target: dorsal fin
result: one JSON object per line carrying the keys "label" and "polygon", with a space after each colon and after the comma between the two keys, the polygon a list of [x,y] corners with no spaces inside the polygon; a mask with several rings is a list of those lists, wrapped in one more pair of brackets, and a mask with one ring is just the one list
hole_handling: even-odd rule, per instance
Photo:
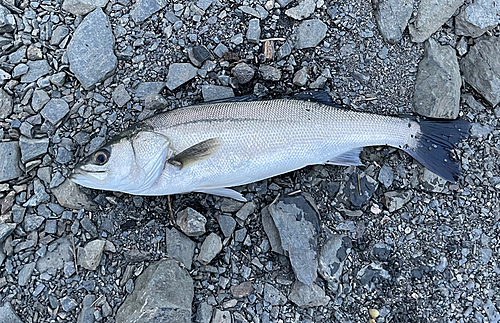
{"label": "dorsal fin", "polygon": [[293,99],[299,100],[310,101],[319,103],[339,108],[343,107],[342,106],[333,102],[333,101],[329,94],[325,91],[324,91],[318,90],[320,91],[307,91],[301,92],[292,96]]}

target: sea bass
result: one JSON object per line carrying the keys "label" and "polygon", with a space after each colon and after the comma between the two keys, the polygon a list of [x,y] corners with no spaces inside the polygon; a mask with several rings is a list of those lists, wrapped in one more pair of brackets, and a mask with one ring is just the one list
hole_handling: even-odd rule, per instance
{"label": "sea bass", "polygon": [[157,196],[193,192],[201,192],[246,201],[242,195],[229,187],[244,185],[315,164],[350,165],[362,165],[359,155],[364,146],[389,146],[402,149],[431,171],[449,181],[456,181],[460,173],[459,165],[452,159],[451,150],[458,141],[468,135],[470,123],[463,120],[422,120],[409,116],[386,116],[349,110],[334,104],[327,92],[309,91],[290,98],[258,101],[247,97],[205,103],[177,109],[156,115],[132,126],[112,139],[77,165],[71,177],[76,184],[95,189],[124,192],[135,195]]}

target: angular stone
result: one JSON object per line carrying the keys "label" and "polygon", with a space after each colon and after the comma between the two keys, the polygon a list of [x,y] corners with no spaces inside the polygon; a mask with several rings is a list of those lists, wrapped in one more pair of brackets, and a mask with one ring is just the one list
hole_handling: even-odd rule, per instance
{"label": "angular stone", "polygon": [[316,7],[316,1],[314,0],[305,0],[300,2],[298,6],[292,7],[286,10],[285,14],[290,17],[297,20],[302,20],[310,17],[312,13],[313,13]]}
{"label": "angular stone", "polygon": [[70,296],[66,296],[61,299],[61,305],[62,309],[66,312],[68,312],[76,308],[78,305],[75,300],[69,297]]}
{"label": "angular stone", "polygon": [[483,308],[487,315],[488,319],[490,323],[499,323],[500,321],[500,313],[499,311],[493,302],[492,302],[489,298],[483,306]]}
{"label": "angular stone", "polygon": [[233,233],[236,226],[236,222],[233,217],[224,215],[220,215],[217,219],[222,232],[226,238],[230,237]]}
{"label": "angular stone", "polygon": [[29,69],[28,65],[22,63],[20,64],[19,64],[15,67],[12,73],[12,78],[15,79],[16,79],[23,75],[27,73]]}
{"label": "angular stone", "polygon": [[430,192],[434,192],[439,193],[443,192],[446,186],[447,182],[447,181],[434,173],[425,168],[423,168],[422,172],[419,178],[423,189]]}
{"label": "angular stone", "polygon": [[[50,40],[50,44],[54,46],[55,46],[59,45],[62,40],[69,34],[69,29],[65,26],[60,25],[53,31],[52,36]],[[64,4],[63,2],[63,6],[64,8]]]}
{"label": "angular stone", "polygon": [[374,7],[375,16],[380,32],[385,40],[390,44],[394,44],[400,41],[413,11],[413,0],[373,0],[372,3]]}
{"label": "angular stone", "polygon": [[50,98],[46,91],[39,89],[38,89],[33,92],[31,104],[32,107],[35,112],[39,112],[50,100]]}
{"label": "angular stone", "polygon": [[498,55],[500,48],[500,37],[491,36],[478,39],[475,45],[471,47],[469,52],[460,63],[460,68],[466,82],[471,86],[487,101],[494,107],[500,102],[500,55]]}
{"label": "angular stone", "polygon": [[213,311],[213,307],[206,302],[203,302],[199,304],[199,305],[196,312],[196,317],[195,322],[198,323],[210,323],[212,316]]}
{"label": "angular stone", "polygon": [[279,81],[281,78],[281,71],[278,69],[272,66],[268,65],[261,65],[259,69],[260,73],[262,74],[262,78],[265,80],[272,81]]}
{"label": "angular stone", "polygon": [[464,2],[464,0],[422,0],[420,3],[417,16],[414,23],[409,25],[409,31],[413,41],[418,43],[423,42],[426,40],[446,22]]}
{"label": "angular stone", "polygon": [[238,211],[237,210],[236,217],[244,221],[246,221],[249,215],[253,214],[255,212],[256,206],[252,201],[248,202]]}
{"label": "angular stone", "polygon": [[65,100],[53,98],[44,107],[41,111],[41,115],[48,121],[52,124],[55,125],[60,121],[67,115],[69,111],[69,107]]}
{"label": "angular stone", "polygon": [[305,67],[303,67],[295,73],[292,81],[293,83],[294,84],[298,86],[305,86],[307,82],[308,76],[307,68]]}
{"label": "angular stone", "polygon": [[3,6],[0,6],[0,33],[9,33],[15,30],[16,26],[16,20],[15,18],[8,9]]}
{"label": "angular stone", "polygon": [[41,181],[37,178],[35,178],[33,182],[34,189],[33,190],[33,194],[27,202],[23,204],[24,207],[31,206],[37,206],[41,203],[46,202],[50,200],[50,196],[47,193],[44,186]]}
{"label": "angular stone", "polygon": [[244,84],[249,82],[253,77],[255,73],[254,69],[249,65],[245,63],[239,63],[231,70],[231,74],[235,76],[240,84]]}
{"label": "angular stone", "polygon": [[322,306],[326,306],[331,298],[325,295],[325,291],[315,284],[307,285],[297,280],[292,287],[292,291],[288,297],[291,301],[300,307],[303,308]]}
{"label": "angular stone", "polygon": [[23,266],[18,275],[18,283],[21,287],[26,286],[29,282],[32,274],[35,268],[36,263],[34,261]]}
{"label": "angular stone", "polygon": [[50,73],[52,69],[49,65],[46,60],[38,60],[34,61],[29,61],[27,62],[28,68],[28,72],[21,77],[21,83],[31,83],[36,81],[40,78]]}
{"label": "angular stone", "polygon": [[393,170],[390,166],[386,165],[385,165],[380,169],[378,177],[378,181],[382,183],[386,188],[388,188],[392,185],[394,178],[394,174]]}
{"label": "angular stone", "polygon": [[462,8],[459,14],[455,18],[455,31],[457,35],[462,35],[476,38],[482,35],[486,32],[492,29],[499,24],[500,6],[495,0],[477,0]]}
{"label": "angular stone", "polygon": [[224,99],[234,97],[234,93],[232,88],[223,86],[211,85],[203,85],[202,88],[202,94],[205,102]]}
{"label": "angular stone", "polygon": [[264,300],[274,306],[286,304],[287,300],[287,299],[280,291],[270,284],[266,283],[264,287]]}
{"label": "angular stone", "polygon": [[411,192],[409,191],[393,191],[384,193],[385,200],[384,201],[385,206],[388,208],[389,212],[393,212],[402,208],[405,204],[409,202],[412,196]]}
{"label": "angular stone", "polygon": [[64,0],[62,7],[62,9],[75,15],[79,15],[84,16],[99,7],[102,8],[106,6],[109,0]]}
{"label": "angular stone", "polygon": [[21,158],[24,164],[25,163],[41,156],[47,153],[49,142],[49,138],[36,139],[32,139],[22,136],[21,136],[19,141],[19,145],[21,153]]}
{"label": "angular stone", "polygon": [[177,213],[177,218],[176,222],[179,227],[186,235],[191,236],[199,236],[205,233],[205,225],[207,221],[205,217],[195,210],[189,207]]}
{"label": "angular stone", "polygon": [[78,248],[78,252],[77,263],[86,269],[91,270],[96,270],[100,263],[102,255],[103,254],[106,241],[97,239],[91,241],[86,244],[84,248]]}
{"label": "angular stone", "polygon": [[195,46],[189,50],[188,55],[189,58],[192,64],[198,67],[201,67],[204,62],[208,59],[212,57],[212,56],[206,47],[204,46],[198,45],[200,46]]}
{"label": "angular stone", "polygon": [[260,20],[258,19],[251,19],[249,22],[247,33],[246,35],[248,42],[253,43],[258,43],[260,39],[261,30],[260,25]]}
{"label": "angular stone", "polygon": [[112,93],[112,97],[114,102],[120,107],[123,107],[129,100],[130,102],[131,97],[123,84],[119,84]]}
{"label": "angular stone", "polygon": [[325,243],[321,246],[318,264],[318,273],[328,282],[328,289],[335,293],[338,289],[340,283],[340,279],[342,275],[344,262],[347,257],[351,247],[352,247],[352,243],[349,237],[340,235],[334,235],[328,238]]}
{"label": "angular stone", "polygon": [[233,286],[232,285],[230,289],[233,296],[233,297],[238,298],[242,298],[247,296],[251,294],[253,290],[253,286],[251,281],[247,281],[237,285]]}
{"label": "angular stone", "polygon": [[95,210],[97,206],[86,194],[81,191],[77,185],[70,180],[66,179],[62,184],[57,187],[51,189],[52,192],[61,206],[72,209],[80,209]]}
{"label": "angular stone", "polygon": [[212,261],[220,252],[222,249],[222,242],[220,237],[216,233],[212,233],[206,237],[200,249],[200,252],[198,256],[198,261],[203,264],[206,265]]}
{"label": "angular stone", "polygon": [[130,15],[133,20],[138,23],[141,23],[147,19],[152,15],[162,9],[167,5],[167,0],[139,0],[134,7],[130,10]]}
{"label": "angular stone", "polygon": [[174,259],[175,259],[184,264],[185,267],[189,270],[191,269],[192,261],[196,244],[192,240],[182,233],[175,228],[170,229],[166,229],[166,246],[167,254]]}
{"label": "angular stone", "polygon": [[0,223],[0,243],[3,243],[8,236],[16,229],[17,225],[16,223]]}
{"label": "angular stone", "polygon": [[78,316],[77,323],[93,323],[94,321],[94,310],[95,312],[94,306],[95,296],[89,294],[84,297],[82,305],[82,308]]}
{"label": "angular stone", "polygon": [[20,177],[22,175],[22,171],[19,167],[19,162],[21,157],[20,150],[18,142],[13,141],[11,142],[0,142],[0,156],[2,156],[0,159],[0,183],[3,182]]}
{"label": "angular stone", "polygon": [[198,69],[189,63],[174,63],[169,66],[166,85],[170,90],[173,90],[192,79],[196,77]]}
{"label": "angular stone", "polygon": [[165,88],[166,84],[165,82],[142,82],[133,90],[132,91],[135,97],[142,100],[143,99],[147,96],[153,94],[158,94]]}
{"label": "angular stone", "polygon": [[285,252],[282,247],[280,238],[279,233],[269,211],[269,207],[267,206],[262,209],[261,216],[263,229],[267,236],[273,252],[283,255],[285,255]]}
{"label": "angular stone", "polygon": [[13,101],[11,96],[6,92],[2,89],[0,89],[0,119],[6,119],[12,113],[13,109]]}
{"label": "angular stone", "polygon": [[325,38],[327,30],[327,25],[318,19],[310,19],[302,22],[297,29],[294,34],[295,46],[298,49],[312,48],[315,47]]}
{"label": "angular stone", "polygon": [[73,258],[72,249],[71,243],[68,237],[64,237],[59,239],[56,241],[57,245],[53,250],[46,253],[44,257],[40,257],[37,261],[36,265],[36,269],[41,273],[51,270],[59,270],[63,269],[65,263],[73,263],[74,259]]}
{"label": "angular stone", "polygon": [[21,320],[13,310],[11,304],[8,302],[0,306],[0,322],[9,323],[23,323]]}
{"label": "angular stone", "polygon": [[97,83],[102,81],[111,75],[114,71],[117,65],[117,59],[113,51],[115,42],[108,18],[101,8],[97,8],[92,12],[88,14],[78,26],[67,48],[67,54],[70,65],[70,69],[75,75],[85,89],[90,89]]}
{"label": "angular stone", "polygon": [[429,39],[425,44],[424,56],[419,64],[415,87],[414,98],[414,112],[427,117],[437,118],[454,119],[458,117],[460,102],[461,76],[455,49],[448,45],[442,46],[433,39]]}
{"label": "angular stone", "polygon": [[23,223],[23,227],[26,232],[30,232],[35,230],[40,227],[45,220],[44,216],[39,216],[35,214],[29,214],[24,218]]}
{"label": "angular stone", "polygon": [[191,311],[194,292],[193,281],[188,272],[179,266],[175,260],[162,260],[148,266],[141,275],[136,279],[134,291],[129,295],[119,309],[116,315],[116,323],[191,323]]}

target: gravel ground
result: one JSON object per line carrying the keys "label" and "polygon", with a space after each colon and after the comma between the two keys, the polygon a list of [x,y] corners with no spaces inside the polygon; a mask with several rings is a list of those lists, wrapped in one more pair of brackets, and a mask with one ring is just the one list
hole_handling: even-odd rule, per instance
{"label": "gravel ground", "polygon": [[[0,5],[0,291],[0,322],[473,322],[500,323],[500,199],[499,138],[500,98],[500,6],[493,0],[465,1],[354,0],[349,2],[317,0],[179,1],[170,4],[164,0],[64,0],[25,1],[1,0]],[[402,152],[389,148],[365,148],[362,157],[365,167],[314,166],[236,189],[248,198],[248,203],[197,193],[167,197],[143,197],[85,189],[65,179],[79,160],[128,126],[151,115],[198,102],[250,94],[265,98],[277,98],[316,88],[329,92],[335,101],[353,109],[384,114],[416,114],[438,118],[462,118],[474,123],[470,138],[460,143],[454,153],[464,169],[458,183],[446,183]]]}

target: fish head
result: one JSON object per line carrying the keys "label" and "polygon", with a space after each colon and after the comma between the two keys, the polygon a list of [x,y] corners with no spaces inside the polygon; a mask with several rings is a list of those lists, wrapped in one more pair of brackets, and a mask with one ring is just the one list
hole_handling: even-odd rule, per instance
{"label": "fish head", "polygon": [[89,188],[112,191],[118,191],[133,194],[144,194],[148,188],[152,186],[161,174],[167,159],[172,155],[168,138],[154,131],[135,127],[117,135],[104,145],[76,165],[70,178],[73,182]]}

